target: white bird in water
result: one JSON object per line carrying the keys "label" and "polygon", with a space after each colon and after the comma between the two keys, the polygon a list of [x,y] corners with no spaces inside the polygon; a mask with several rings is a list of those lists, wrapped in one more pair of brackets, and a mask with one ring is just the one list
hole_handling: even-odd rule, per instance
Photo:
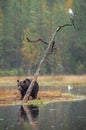
{"label": "white bird in water", "polygon": [[68,92],[69,92],[74,88],[72,86],[68,85],[67,88],[68,88]]}

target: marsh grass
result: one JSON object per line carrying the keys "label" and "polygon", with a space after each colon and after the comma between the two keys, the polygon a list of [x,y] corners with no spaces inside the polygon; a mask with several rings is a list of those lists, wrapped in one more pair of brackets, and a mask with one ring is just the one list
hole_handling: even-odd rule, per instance
{"label": "marsh grass", "polygon": [[[58,76],[40,76],[38,77],[38,81],[40,86],[47,86],[45,87],[50,86],[52,87],[53,86],[66,86],[70,84],[70,85],[77,86],[86,86],[86,75],[59,75],[61,76],[56,75]],[[22,80],[24,80],[26,78],[33,78],[31,76],[25,77],[24,76],[18,77],[12,76],[14,77],[0,77],[0,86],[4,86],[7,85],[7,86],[11,85],[9,86],[14,85],[16,86],[17,82],[17,79]]]}
{"label": "marsh grass", "polygon": [[46,76],[42,77],[44,76],[40,77],[39,78],[38,80],[41,86],[66,86],[70,84],[70,85],[77,86],[85,86],[86,84],[86,75],[81,75],[77,76],[73,75],[68,76],[70,75],[66,76],[68,75],[63,75],[59,76]]}
{"label": "marsh grass", "polygon": [[[22,80],[24,80],[26,78],[33,78],[30,76],[26,77],[0,77],[0,105],[21,104],[21,101],[18,99],[20,99],[19,92],[16,88],[16,90],[13,89],[18,87],[16,87],[17,85],[17,79]],[[38,82],[40,87],[45,86],[47,88],[47,87],[51,87],[53,88],[54,86],[56,87],[60,86],[58,87],[63,87],[69,85],[77,86],[81,87],[84,86],[85,88],[86,84],[86,75],[81,75],[77,76],[73,75],[61,75],[59,76],[39,76],[38,78]],[[38,99],[36,100],[28,101],[28,104],[33,104],[39,106],[39,105],[43,105],[47,103],[55,100],[56,101],[65,101],[80,100],[80,97],[78,95],[74,95],[70,93],[62,93],[61,91],[57,91],[53,89],[51,89],[54,91],[49,91],[48,88],[46,92],[45,90],[43,93],[43,90],[38,93]],[[12,88],[12,90],[9,90],[8,86],[11,86]],[[2,85],[4,89],[5,88],[6,89],[2,90]],[[81,99],[84,99],[84,97],[81,97]],[[15,87],[13,88],[12,86],[14,85]]]}

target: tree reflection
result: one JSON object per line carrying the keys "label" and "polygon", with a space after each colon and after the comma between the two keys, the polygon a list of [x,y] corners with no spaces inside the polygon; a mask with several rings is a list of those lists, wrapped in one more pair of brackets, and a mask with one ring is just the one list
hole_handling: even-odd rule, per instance
{"label": "tree reflection", "polygon": [[30,123],[34,130],[38,130],[38,126],[37,119],[39,112],[39,108],[37,106],[31,105],[21,105],[20,108],[19,112],[19,116],[18,120],[21,124],[22,121],[28,121]]}

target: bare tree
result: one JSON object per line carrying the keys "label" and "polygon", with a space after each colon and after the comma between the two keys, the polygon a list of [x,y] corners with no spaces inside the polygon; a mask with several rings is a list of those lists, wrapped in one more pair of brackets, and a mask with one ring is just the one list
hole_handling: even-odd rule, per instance
{"label": "bare tree", "polygon": [[30,85],[29,88],[28,88],[26,93],[23,99],[23,102],[27,102],[29,97],[30,97],[30,95],[34,85],[34,82],[37,80],[40,73],[41,67],[45,60],[48,55],[49,51],[51,47],[51,46],[55,46],[53,44],[53,42],[55,39],[57,32],[58,32],[63,28],[68,26],[72,26],[74,24],[64,24],[64,25],[57,27],[57,28],[53,34],[51,40],[48,42],[50,43],[48,43],[41,39],[35,40],[37,41],[33,41],[28,38],[26,39],[30,42],[36,42],[41,41],[48,45],[46,49],[43,54],[42,59],[41,59],[37,69],[34,75],[33,80],[32,80]]}

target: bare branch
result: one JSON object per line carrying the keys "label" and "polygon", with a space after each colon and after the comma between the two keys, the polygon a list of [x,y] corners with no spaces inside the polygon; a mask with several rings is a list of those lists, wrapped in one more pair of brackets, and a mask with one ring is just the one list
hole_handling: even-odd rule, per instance
{"label": "bare branch", "polygon": [[68,26],[72,26],[72,24],[65,24],[63,25],[62,25],[57,28],[57,33],[59,31],[64,27]]}
{"label": "bare branch", "polygon": [[34,41],[29,39],[28,37],[25,38],[29,41],[27,42],[32,42],[33,43],[41,41],[42,42],[46,44],[49,44],[47,42],[41,39],[34,40]]}
{"label": "bare branch", "polygon": [[[48,43],[41,39],[35,40],[34,41],[29,39],[28,37],[25,38],[29,41],[27,42],[32,42],[33,43],[41,41],[46,44],[48,45]],[[55,46],[55,41],[52,41],[52,45],[51,46],[49,54],[48,52],[49,55],[53,53],[54,49],[57,49],[53,47]]]}

